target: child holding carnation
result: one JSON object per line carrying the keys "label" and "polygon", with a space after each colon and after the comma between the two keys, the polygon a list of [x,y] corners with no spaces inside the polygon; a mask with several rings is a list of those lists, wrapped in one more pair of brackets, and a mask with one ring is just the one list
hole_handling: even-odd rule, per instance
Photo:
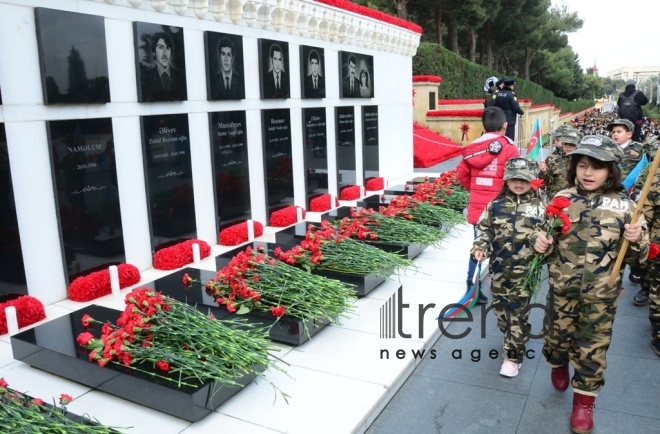
{"label": "child holding carnation", "polygon": [[492,306],[496,314],[500,330],[505,334],[503,348],[504,361],[499,374],[512,378],[517,375],[525,353],[525,344],[528,340],[531,327],[528,321],[529,311],[527,307],[530,301],[530,294],[526,291],[521,291],[519,283],[526,274],[528,264],[534,253],[529,243],[530,235],[541,228],[545,217],[545,210],[543,204],[531,187],[531,181],[535,180],[539,173],[539,167],[536,161],[523,157],[513,157],[506,162],[504,177],[505,184],[499,195],[487,205],[476,226],[476,236],[471,253],[476,261],[481,262],[486,256],[490,257],[489,267],[492,278],[491,291],[493,295]]}
{"label": "child holding carnation", "polygon": [[549,266],[549,288],[543,334],[544,346],[543,353],[552,369],[551,380],[556,390],[565,391],[569,383],[569,360],[575,371],[571,381],[574,392],[571,428],[574,433],[591,433],[593,426],[593,408],[595,399],[605,382],[603,373],[606,367],[606,353],[611,341],[612,331],[620,289],[621,273],[616,276],[612,285],[609,281],[624,238],[630,242],[624,258],[627,263],[646,260],[649,248],[648,232],[643,217],[640,223],[630,224],[636,205],[622,189],[619,165],[623,157],[622,149],[608,137],[591,135],[584,137],[572,154],[568,172],[569,188],[559,192],[555,199],[565,198],[571,226],[568,232],[559,236],[557,240],[548,239],[543,232],[533,234],[532,241],[535,251],[554,254]]}

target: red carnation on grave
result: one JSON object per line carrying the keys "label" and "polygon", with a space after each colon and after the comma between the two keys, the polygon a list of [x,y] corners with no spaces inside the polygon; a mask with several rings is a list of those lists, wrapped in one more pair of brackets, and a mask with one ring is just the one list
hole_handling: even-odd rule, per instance
{"label": "red carnation on grave", "polygon": [[325,212],[329,210],[334,207],[338,207],[341,205],[336,197],[334,203],[335,204],[331,204],[331,194],[323,194],[312,199],[311,200],[309,206],[310,211],[315,212]]}
{"label": "red carnation on grave", "polygon": [[660,248],[658,245],[658,244],[652,242],[650,245],[649,249],[648,258],[652,260],[656,258],[660,252]]}
{"label": "red carnation on grave", "polygon": [[[247,222],[242,222],[223,229],[219,234],[219,244],[225,246],[233,246],[248,242]],[[254,230],[254,237],[256,238],[263,235],[263,224],[253,220]]]}
{"label": "red carnation on grave", "polygon": [[170,364],[164,361],[160,361],[156,363],[157,368],[165,372],[169,372],[170,368]]}
{"label": "red carnation on grave", "polygon": [[18,327],[21,328],[31,325],[46,318],[45,310],[43,304],[37,299],[28,295],[24,295],[0,304],[0,335],[8,333],[8,329],[6,317],[5,308],[12,306],[16,308]]}
{"label": "red carnation on grave", "polygon": [[196,243],[200,248],[200,258],[204,258],[210,256],[211,250],[209,245],[204,241],[196,239],[191,239],[177,244],[173,246],[161,249],[154,254],[153,263],[154,261],[154,268],[161,270],[170,270],[180,268],[193,262],[192,245]]}
{"label": "red carnation on grave", "polygon": [[340,196],[341,200],[346,200],[346,201],[359,199],[361,196],[361,190],[360,186],[353,185],[343,187],[340,191]]}
{"label": "red carnation on grave", "polygon": [[271,307],[271,312],[274,317],[280,317],[284,315],[285,313],[285,307],[280,305],[281,306],[274,307],[276,306]]}
{"label": "red carnation on grave", "polygon": [[86,314],[84,314],[82,319],[82,323],[84,327],[89,327],[93,321],[93,319],[90,315]]}
{"label": "red carnation on grave", "polygon": [[82,332],[76,339],[77,343],[81,346],[84,347],[88,344],[90,340],[94,339],[94,337],[91,333],[87,332]]}
{"label": "red carnation on grave", "polygon": [[365,183],[365,187],[367,191],[374,191],[383,190],[384,188],[384,178],[382,177],[370,177],[372,178],[367,178]]}
{"label": "red carnation on grave", "polygon": [[0,378],[0,389],[7,388],[8,384],[5,380],[4,378]]}
{"label": "red carnation on grave", "polygon": [[74,400],[72,396],[67,394],[61,394],[59,401],[61,405],[67,405]]}
{"label": "red carnation on grave", "polygon": [[[93,272],[77,278],[69,285],[68,292],[68,296],[70,300],[81,302],[90,301],[111,293],[110,277],[108,268],[97,272]],[[130,264],[121,264],[117,265],[120,288],[125,288],[138,283],[141,277],[138,269],[134,266]]]}
{"label": "red carnation on grave", "polygon": [[[297,217],[297,212],[298,206],[289,206],[282,209],[272,212],[270,218],[270,225],[274,227],[284,227],[289,226],[298,222]],[[306,215],[306,211],[302,208],[302,218],[304,219]]]}
{"label": "red carnation on grave", "polygon": [[38,398],[34,398],[30,401],[34,404],[39,406],[43,406],[44,405],[44,401],[42,399]]}
{"label": "red carnation on grave", "polygon": [[183,284],[187,286],[194,281],[193,280],[189,275],[190,274],[186,273],[183,275],[182,282]]}

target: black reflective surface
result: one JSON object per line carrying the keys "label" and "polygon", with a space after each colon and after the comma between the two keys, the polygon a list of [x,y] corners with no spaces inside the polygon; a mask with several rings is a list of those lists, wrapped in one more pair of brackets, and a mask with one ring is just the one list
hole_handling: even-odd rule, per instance
{"label": "black reflective surface", "polygon": [[369,178],[379,176],[379,139],[378,116],[378,106],[362,106],[362,121],[363,153],[364,177],[365,181]]}
{"label": "black reflective surface", "polygon": [[178,27],[141,22],[134,22],[134,36],[136,63],[138,102],[179,101],[187,100],[187,88],[185,62],[184,32],[182,27]]}
{"label": "black reflective surface", "polygon": [[[101,367],[95,362],[90,362],[88,358],[89,351],[79,346],[76,341],[77,336],[87,330],[97,338],[101,336],[101,324],[94,324],[86,330],[82,325],[82,316],[88,314],[101,322],[110,321],[114,324],[122,312],[95,305],[91,305],[72,313],[12,336],[11,343],[14,358],[34,367],[84,385],[192,422],[200,420],[225,401],[243,388],[236,386],[220,387],[212,382],[198,383],[193,378],[185,381],[195,386],[177,386],[177,373],[168,374],[158,371],[158,375],[168,377],[170,381],[150,375],[157,370],[150,364],[137,365],[142,372],[114,363]],[[237,380],[239,384],[248,385],[252,380],[252,375],[247,375]]]}
{"label": "black reflective surface", "polygon": [[294,204],[294,192],[292,158],[292,150],[290,120],[290,109],[272,109],[270,110],[262,110],[263,151],[265,170],[265,189],[267,204],[267,220],[273,211],[283,206],[289,206]]}
{"label": "black reflective surface", "polygon": [[374,73],[373,60],[373,56],[349,52],[340,51],[339,56],[340,98],[374,98],[374,84],[373,79]]}
{"label": "black reflective surface", "polygon": [[326,94],[324,48],[301,45],[300,48],[301,82],[301,96],[303,99],[316,98],[325,98]]}
{"label": "black reflective surface", "polygon": [[45,104],[93,104],[110,102],[110,95],[104,21],[104,17],[43,8],[35,8],[35,20],[43,90]]}
{"label": "black reflective surface", "polygon": [[125,256],[117,177],[116,162],[111,119],[107,118],[81,120],[51,121],[47,123],[49,136],[51,160],[55,186],[59,222],[67,277],[69,282],[77,277],[117,263],[125,262]]}
{"label": "black reflective surface", "polygon": [[303,108],[303,125],[304,155],[305,167],[304,165],[306,183],[305,183],[307,203],[305,208],[309,209],[310,201],[318,195],[329,193],[328,156],[326,118],[326,110],[323,106],[319,108]]}
{"label": "black reflective surface", "polygon": [[335,107],[335,116],[337,151],[338,187],[349,185],[355,185],[357,180],[356,169],[355,129],[355,111],[353,106],[346,107]]}
{"label": "black reflective surface", "polygon": [[8,148],[4,124],[0,123],[0,294],[27,294],[27,287],[17,218],[8,152]]}
{"label": "black reflective surface", "polygon": [[251,219],[251,213],[249,169],[249,155],[248,151],[246,118],[245,111],[224,112],[210,113],[212,157],[215,183],[217,228],[235,224],[236,222]]}
{"label": "black reflective surface", "polygon": [[261,99],[285,99],[290,97],[290,80],[289,57],[289,47],[288,42],[264,39],[258,39],[260,79],[260,91]]}
{"label": "black reflective surface", "polygon": [[143,153],[146,176],[146,185],[149,207],[152,238],[152,247],[155,251],[173,241],[196,238],[196,229],[190,149],[188,115],[184,114],[145,116],[141,118],[142,126]]}
{"label": "black reflective surface", "polygon": [[207,94],[209,100],[239,100],[245,98],[245,90],[242,36],[229,34],[206,31],[205,36],[207,79]]}

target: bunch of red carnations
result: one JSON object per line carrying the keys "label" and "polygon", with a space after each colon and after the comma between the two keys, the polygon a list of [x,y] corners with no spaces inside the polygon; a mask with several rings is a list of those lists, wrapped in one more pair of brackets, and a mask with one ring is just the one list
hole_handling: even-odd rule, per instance
{"label": "bunch of red carnations", "polygon": [[[401,195],[390,199],[388,206],[380,212],[385,216],[402,217],[422,224],[438,226],[447,231],[457,225],[465,222],[464,216],[459,212],[454,209],[436,206],[428,202],[415,199],[413,196]],[[382,200],[386,200],[383,194]]]}

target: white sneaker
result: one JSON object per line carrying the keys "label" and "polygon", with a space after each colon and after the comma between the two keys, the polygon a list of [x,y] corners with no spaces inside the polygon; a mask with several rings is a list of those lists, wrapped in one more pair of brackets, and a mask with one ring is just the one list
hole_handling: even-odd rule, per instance
{"label": "white sneaker", "polygon": [[519,369],[521,365],[522,364],[518,363],[509,360],[505,360],[502,365],[500,372],[500,375],[508,377],[514,377],[518,375]]}

